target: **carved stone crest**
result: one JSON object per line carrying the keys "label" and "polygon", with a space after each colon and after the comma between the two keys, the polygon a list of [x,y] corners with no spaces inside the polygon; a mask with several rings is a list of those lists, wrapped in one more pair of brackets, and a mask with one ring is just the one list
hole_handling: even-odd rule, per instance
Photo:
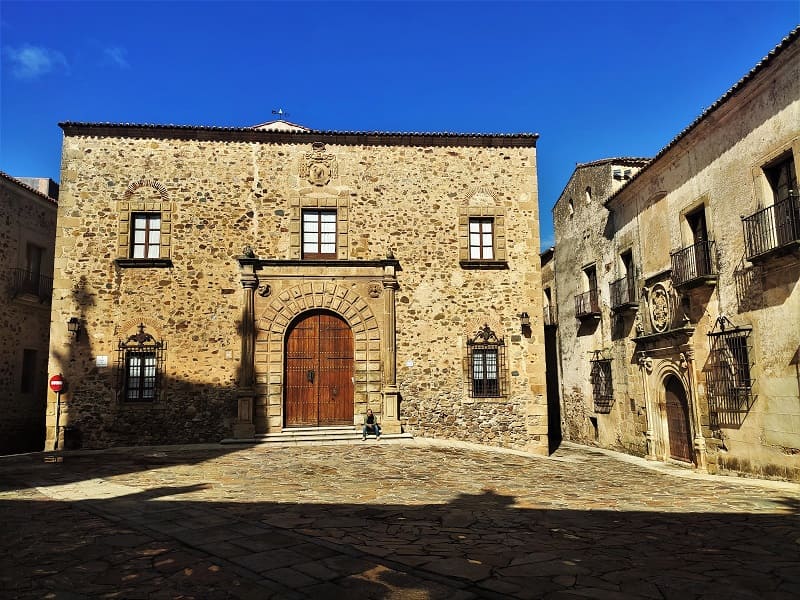
{"label": "carved stone crest", "polygon": [[338,176],[338,164],[335,155],[326,152],[325,144],[321,142],[315,142],[312,146],[312,151],[304,154],[299,169],[299,175],[309,181],[312,185],[321,186],[327,185],[333,177]]}
{"label": "carved stone crest", "polygon": [[654,331],[661,333],[665,331],[669,328],[672,321],[672,314],[673,310],[672,303],[672,299],[670,293],[662,283],[657,283],[651,289],[648,299],[651,321]]}

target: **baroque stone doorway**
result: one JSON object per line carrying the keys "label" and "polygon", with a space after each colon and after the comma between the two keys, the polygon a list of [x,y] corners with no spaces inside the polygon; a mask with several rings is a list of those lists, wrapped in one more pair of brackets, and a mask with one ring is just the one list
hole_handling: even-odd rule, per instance
{"label": "baroque stone doorway", "polygon": [[682,383],[675,376],[669,376],[665,382],[665,398],[669,444],[669,453],[671,458],[686,462],[693,462],[692,442],[687,395]]}
{"label": "baroque stone doorway", "polygon": [[353,371],[353,334],[346,321],[330,311],[315,310],[301,315],[288,329],[285,345],[285,392],[284,427],[309,427],[343,425],[352,425],[354,416]]}

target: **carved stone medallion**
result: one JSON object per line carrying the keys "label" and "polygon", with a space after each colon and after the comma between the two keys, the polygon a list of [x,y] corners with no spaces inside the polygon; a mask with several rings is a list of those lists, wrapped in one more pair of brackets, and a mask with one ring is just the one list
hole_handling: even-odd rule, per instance
{"label": "carved stone medallion", "polygon": [[376,282],[371,282],[368,287],[368,293],[371,298],[376,298],[380,297],[383,287],[380,283]]}
{"label": "carved stone medallion", "polygon": [[300,165],[299,172],[300,176],[306,178],[312,185],[321,186],[327,185],[333,177],[338,176],[338,164],[334,155],[325,151],[325,144],[320,142],[315,142],[312,146],[312,151],[304,154]]}
{"label": "carved stone medallion", "polygon": [[672,320],[672,304],[669,292],[663,284],[658,283],[651,288],[648,301],[650,311],[651,321],[654,331],[661,333],[668,329]]}

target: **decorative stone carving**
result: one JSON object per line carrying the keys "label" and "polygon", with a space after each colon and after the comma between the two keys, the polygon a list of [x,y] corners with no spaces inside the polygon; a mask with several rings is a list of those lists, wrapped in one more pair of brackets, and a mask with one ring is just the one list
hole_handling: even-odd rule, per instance
{"label": "decorative stone carving", "polygon": [[371,298],[377,298],[381,295],[383,287],[382,283],[376,282],[370,282],[368,288],[368,293]]}
{"label": "decorative stone carving", "polygon": [[334,155],[325,151],[325,144],[321,142],[315,142],[312,146],[312,151],[304,154],[299,170],[300,176],[308,180],[312,185],[319,186],[324,186],[328,184],[330,180],[338,175],[338,164]]}
{"label": "decorative stone carving", "polygon": [[638,365],[643,369],[649,374],[653,371],[653,363],[652,359],[646,354],[647,353],[643,351],[639,352]]}
{"label": "decorative stone carving", "polygon": [[661,333],[669,329],[673,315],[672,299],[669,290],[661,283],[657,283],[651,288],[648,300],[651,323],[654,331]]}
{"label": "decorative stone carving", "polygon": [[271,287],[269,284],[265,283],[261,285],[257,287],[257,289],[259,296],[264,297],[268,297],[271,293]]}

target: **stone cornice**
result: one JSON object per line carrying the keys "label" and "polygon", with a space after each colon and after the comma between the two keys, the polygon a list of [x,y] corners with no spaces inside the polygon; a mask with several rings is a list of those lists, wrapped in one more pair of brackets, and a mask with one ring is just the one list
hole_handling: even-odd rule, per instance
{"label": "stone cornice", "polygon": [[322,142],[334,145],[403,146],[507,147],[536,147],[539,134],[533,133],[498,134],[466,133],[367,132],[309,131],[277,131],[246,128],[144,124],[91,123],[83,122],[61,122],[60,126],[67,137],[76,136],[157,139],[172,139],[206,141],[308,144],[312,142]]}

